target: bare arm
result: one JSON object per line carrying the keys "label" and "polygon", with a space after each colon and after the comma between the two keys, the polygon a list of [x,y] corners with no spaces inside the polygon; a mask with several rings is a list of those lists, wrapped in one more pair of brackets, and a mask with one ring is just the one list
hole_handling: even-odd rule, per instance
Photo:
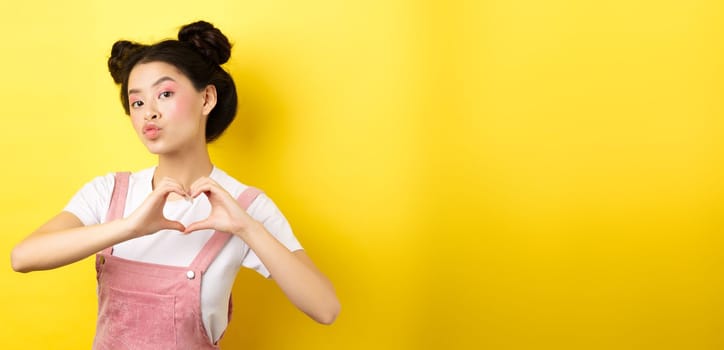
{"label": "bare arm", "polygon": [[334,321],[340,310],[340,305],[332,284],[329,280],[314,264],[307,254],[302,250],[291,252],[267,231],[262,224],[260,224],[238,233],[254,252],[271,274],[281,289],[294,305],[318,322],[324,324],[330,324]]}
{"label": "bare arm", "polygon": [[61,212],[15,246],[11,254],[11,263],[14,270],[20,272],[26,272],[51,269],[63,266],[78,261],[98,252],[109,246],[127,239],[129,235],[129,228],[120,220],[102,224],[89,226],[84,226],[76,216],[68,212]]}
{"label": "bare arm", "polygon": [[291,252],[272,235],[267,231],[263,224],[253,219],[241,208],[233,197],[214,181],[208,178],[201,178],[191,186],[191,196],[195,197],[205,192],[213,208],[208,218],[199,222],[190,224],[186,229],[186,233],[202,229],[210,228],[235,234],[245,241],[270,272],[277,284],[293,304],[316,321],[323,324],[331,324],[336,318],[341,308],[332,284],[322,272],[318,270],[303,250]]}
{"label": "bare arm", "polygon": [[167,220],[163,216],[163,209],[167,196],[172,192],[182,195],[186,193],[178,183],[170,179],[163,179],[158,186],[131,215],[126,218],[96,225],[86,226],[74,215],[68,212],[62,212],[39,228],[15,246],[11,254],[11,263],[14,270],[20,272],[26,272],[51,269],[67,265],[85,258],[117,243],[164,229],[172,229],[183,231],[184,227],[181,223]]}

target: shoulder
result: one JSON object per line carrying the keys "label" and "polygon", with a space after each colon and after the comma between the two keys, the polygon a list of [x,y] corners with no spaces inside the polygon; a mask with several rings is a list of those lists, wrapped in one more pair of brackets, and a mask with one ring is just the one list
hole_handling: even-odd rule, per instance
{"label": "shoulder", "polygon": [[105,210],[109,204],[115,182],[114,173],[108,173],[101,176],[96,176],[82,186],[65,206],[64,210],[73,214],[85,225],[97,224],[103,222],[105,217]]}
{"label": "shoulder", "polygon": [[[264,193],[263,189],[258,189],[262,192],[256,197],[247,210],[251,216],[260,221],[276,216],[281,216],[281,212],[276,205],[266,193]],[[252,187],[239,181],[222,170],[215,167],[210,177],[220,185],[235,198],[237,198],[246,190]]]}
{"label": "shoulder", "polygon": [[[94,177],[89,181],[78,191],[77,195],[84,197],[88,201],[105,207],[110,201],[114,188],[116,185],[116,176],[124,172],[111,172],[104,175]],[[149,168],[137,172],[129,173],[129,188],[136,188],[149,182],[148,179],[153,175],[153,168]]]}
{"label": "shoulder", "polygon": [[222,170],[216,167],[214,167],[209,177],[217,183],[234,197],[238,197],[241,193],[250,187],[250,186],[243,183],[239,181]]}
{"label": "shoulder", "polygon": [[112,192],[115,182],[115,173],[110,172],[104,175],[97,176],[93,178],[89,181],[83,186],[82,191],[88,193],[96,193],[102,195],[106,193],[110,194]]}
{"label": "shoulder", "polygon": [[154,168],[149,168],[134,172],[125,171],[111,172],[94,178],[84,186],[100,194],[111,194],[116,184],[116,180],[117,176],[123,176],[124,172],[128,174],[129,183],[129,187],[132,187],[148,183],[151,177],[153,176]]}

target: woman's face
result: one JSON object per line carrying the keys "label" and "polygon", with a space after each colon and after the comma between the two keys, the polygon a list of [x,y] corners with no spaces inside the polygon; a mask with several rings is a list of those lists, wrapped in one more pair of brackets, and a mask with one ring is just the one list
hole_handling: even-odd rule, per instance
{"label": "woman's face", "polygon": [[169,154],[181,152],[188,148],[201,144],[205,145],[205,127],[206,119],[213,106],[209,104],[208,91],[212,86],[199,92],[194,87],[189,79],[174,66],[164,62],[149,62],[136,65],[131,71],[128,82],[129,110],[133,126],[139,137],[152,154]]}

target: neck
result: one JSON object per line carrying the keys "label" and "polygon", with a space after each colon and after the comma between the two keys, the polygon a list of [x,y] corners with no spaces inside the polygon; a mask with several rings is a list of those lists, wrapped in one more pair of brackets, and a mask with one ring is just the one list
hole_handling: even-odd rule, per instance
{"label": "neck", "polygon": [[154,189],[159,181],[165,177],[168,177],[178,182],[187,190],[199,178],[205,176],[209,176],[213,168],[205,143],[203,146],[186,152],[173,154],[165,154],[159,155],[158,166],[155,171],[153,181]]}

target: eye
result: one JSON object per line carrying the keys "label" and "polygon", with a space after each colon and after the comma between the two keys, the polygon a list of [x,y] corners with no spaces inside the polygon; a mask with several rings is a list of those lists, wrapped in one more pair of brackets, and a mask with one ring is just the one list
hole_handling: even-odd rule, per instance
{"label": "eye", "polygon": [[134,101],[130,104],[132,108],[139,108],[144,105],[143,101],[137,100],[138,101]]}
{"label": "eye", "polygon": [[173,92],[169,91],[164,91],[159,94],[159,98],[168,98],[172,96],[173,94]]}

